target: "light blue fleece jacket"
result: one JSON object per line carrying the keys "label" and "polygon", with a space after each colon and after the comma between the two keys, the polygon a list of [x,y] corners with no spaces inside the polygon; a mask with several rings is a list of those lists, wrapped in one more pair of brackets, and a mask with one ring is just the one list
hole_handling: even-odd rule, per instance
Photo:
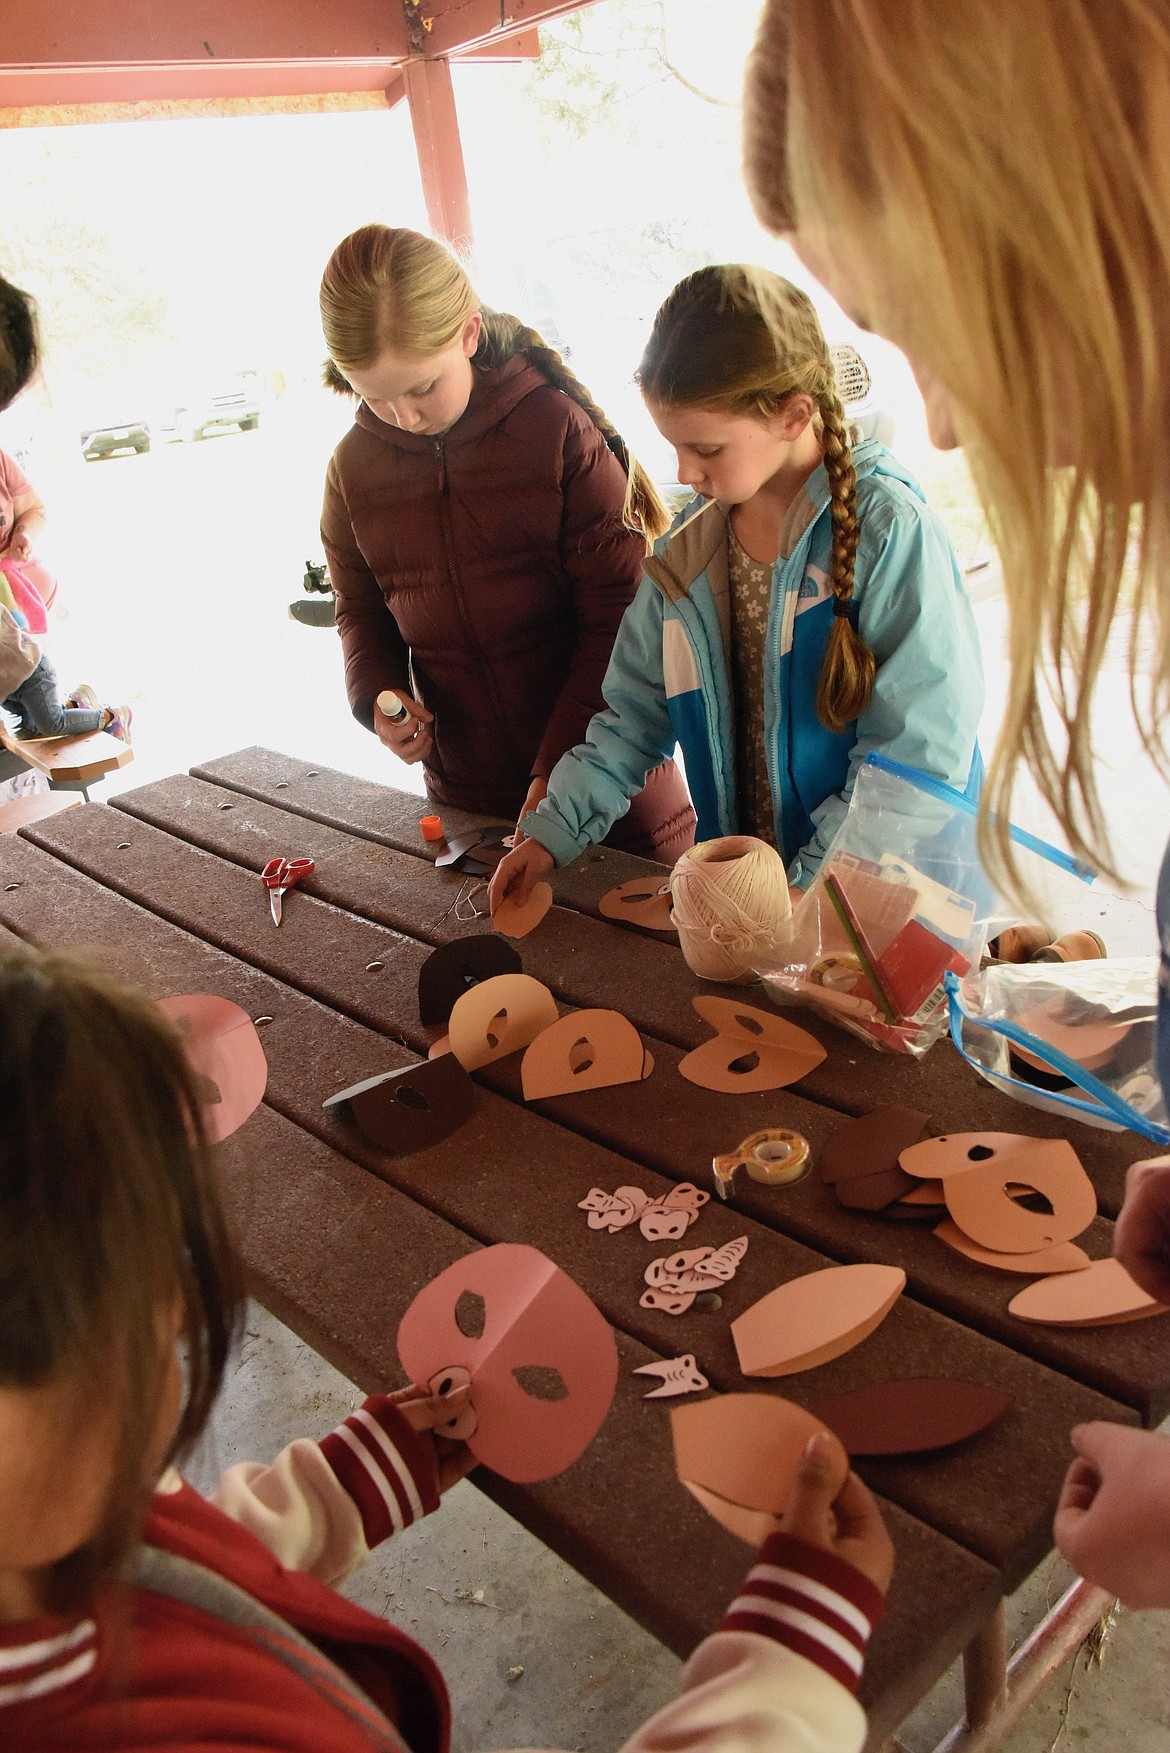
{"label": "light blue fleece jacket", "polygon": [[[809,884],[844,817],[860,763],[875,750],[976,796],[983,769],[976,738],[984,696],[982,662],[972,609],[950,540],[912,477],[880,443],[872,441],[855,448],[858,529],[852,620],[878,661],[874,690],[862,715],[839,734],[825,729],[816,716],[817,685],[832,623],[830,490],[823,464],[809,477],[785,517],[772,583],[764,683],[765,745],[777,840],[795,885]],[[737,833],[734,714],[729,664],[730,614],[727,507],[696,498],[682,510],[646,565],[646,575],[620,626],[603,687],[607,708],[592,718],[584,742],[562,757],[550,776],[548,795],[521,825],[563,865],[603,838],[655,765],[680,745],[702,840]]]}

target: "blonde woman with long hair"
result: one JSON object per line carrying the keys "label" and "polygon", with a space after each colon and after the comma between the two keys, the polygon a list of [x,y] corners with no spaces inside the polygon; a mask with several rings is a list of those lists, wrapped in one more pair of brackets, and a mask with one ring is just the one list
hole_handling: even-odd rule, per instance
{"label": "blonde woman with long hair", "polygon": [[585,742],[554,770],[546,799],[521,824],[527,839],[497,870],[491,897],[524,896],[553,863],[565,864],[600,835],[665,751],[681,744],[702,840],[735,833],[758,835],[781,851],[792,885],[808,885],[843,820],[860,762],[875,749],[974,794],[982,771],[975,738],[983,699],[981,659],[971,609],[949,539],[912,480],[880,442],[853,445],[835,383],[831,355],[809,297],[778,275],[739,264],[703,268],[679,283],[659,311],[637,377],[648,411],[677,454],[679,478],[694,494],[646,567],[648,576],[623,623],[604,688],[608,710],[593,720]]}
{"label": "blonde woman with long hair", "polygon": [[[861,322],[887,334],[908,352],[925,393],[936,442],[963,442],[1003,558],[1010,623],[1011,686],[988,798],[1006,823],[1014,773],[1024,761],[1062,822],[1073,850],[1114,875],[1092,742],[1091,704],[1119,607],[1133,611],[1130,651],[1134,705],[1150,748],[1159,753],[1170,667],[1170,9],[1160,0],[989,0],[963,7],[949,0],[768,0],[747,84],[747,166],[758,212],[770,229],[790,235],[807,264]],[[1132,1606],[1170,1607],[1170,1442],[1163,1436],[1094,1423],[1071,1433],[1076,1451],[1055,1522],[1056,1542],[1076,1568]],[[1147,1291],[1170,1304],[1170,1158],[1132,1168],[1114,1251]],[[1170,852],[1157,897],[1162,960],[1158,1057],[1162,1087],[1170,1096]],[[1154,664],[1147,698],[1137,692],[1139,642],[1153,633]],[[1044,719],[1045,701],[1055,706],[1056,730]]]}
{"label": "blonde woman with long hair", "polygon": [[[361,402],[328,468],[321,532],[335,594],[351,710],[404,763],[422,762],[428,794],[435,804],[517,819],[542,797],[553,765],[580,737],[601,700],[600,685],[622,614],[637,588],[647,544],[666,524],[662,501],[599,407],[558,354],[518,319],[484,308],[464,268],[444,246],[416,232],[368,224],[335,249],[320,284],[320,309],[328,353],[326,383]],[[613,836],[613,843],[648,856],[675,857],[691,843],[694,818],[681,776],[671,760],[662,762]],[[377,702],[388,690],[401,705],[388,715]]]}

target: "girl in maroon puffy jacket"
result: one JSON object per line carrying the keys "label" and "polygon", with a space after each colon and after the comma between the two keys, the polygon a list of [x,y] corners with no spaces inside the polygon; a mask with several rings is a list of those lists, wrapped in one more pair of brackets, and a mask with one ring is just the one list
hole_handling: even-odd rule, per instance
{"label": "girl in maroon puffy jacket", "polygon": [[[463,268],[441,244],[412,231],[369,224],[342,241],[326,266],[320,297],[331,387],[362,397],[354,422],[328,466],[322,521],[352,711],[403,761],[423,763],[428,796],[437,804],[515,819],[541,800],[553,765],[578,742],[602,702],[601,684],[622,614],[637,590],[648,543],[665,528],[666,514],[657,493],[606,418],[556,352],[515,318],[484,310]],[[609,841],[670,862],[693,841],[694,817],[681,776],[670,760],[654,771]],[[395,724],[376,703],[384,689],[397,694],[407,717]]]}

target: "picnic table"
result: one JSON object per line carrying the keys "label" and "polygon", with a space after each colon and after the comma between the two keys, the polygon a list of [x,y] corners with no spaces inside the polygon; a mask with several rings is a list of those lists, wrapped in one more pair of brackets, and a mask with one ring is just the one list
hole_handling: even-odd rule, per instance
{"label": "picnic table", "polygon": [[[748,1567],[749,1551],[703,1512],[675,1477],[667,1411],[634,1367],[692,1350],[715,1391],[777,1392],[808,1406],[836,1392],[904,1376],[955,1376],[1008,1389],[1015,1403],[995,1426],[947,1451],[857,1463],[881,1502],[898,1554],[887,1618],[873,1639],[862,1688],[876,1749],[958,1655],[964,1655],[968,1719],[946,1746],[994,1746],[1044,1678],[1109,1604],[1100,1592],[1078,1584],[1006,1674],[1002,1601],[1051,1550],[1051,1518],[1069,1456],[1068,1427],[1087,1418],[1156,1424],[1170,1409],[1170,1335],[1160,1319],[1089,1330],[1023,1324],[1006,1307],[1022,1281],[952,1254],[925,1227],[844,1210],[815,1172],[783,1189],[739,1181],[731,1203],[705,1207],[696,1240],[715,1246],[745,1234],[751,1245],[720,1311],[675,1317],[639,1306],[643,1269],[663,1245],[591,1231],[578,1204],[592,1188],[636,1184],[654,1198],[682,1179],[710,1188],[710,1160],[765,1124],[793,1128],[817,1150],[846,1119],[892,1101],[926,1111],[931,1131],[994,1130],[1069,1136],[1097,1186],[1101,1214],[1081,1241],[1093,1257],[1108,1255],[1127,1165],[1145,1153],[1140,1140],[1026,1111],[989,1087],[942,1041],[921,1062],[880,1054],[807,1014],[790,1013],[828,1048],[824,1062],[793,1088],[762,1095],[716,1095],[678,1076],[678,1060],[710,1033],[690,1002],[701,991],[724,991],[692,976],[675,944],[602,918],[597,903],[615,884],[660,868],[600,847],[554,876],[555,907],[519,947],[525,971],[549,985],[561,1007],[615,1007],[634,1022],[656,1062],[651,1080],[526,1105],[516,1056],[482,1069],[475,1117],[441,1144],[407,1157],[372,1146],[326,1098],[359,1080],[417,1061],[438,1032],[418,1020],[417,973],[433,947],[490,923],[454,916],[462,875],[433,867],[436,850],[418,831],[423,799],[260,748],[249,748],[99,804],[81,806],[0,839],[0,940],[84,952],[154,995],[209,991],[237,1001],[259,1025],[270,1068],[265,1104],[219,1149],[252,1289],[257,1298],[366,1392],[400,1385],[393,1335],[408,1303],[446,1265],[482,1244],[520,1240],[543,1250],[590,1294],[615,1330],[621,1367],[615,1402],[598,1438],[565,1475],[522,1487],[477,1470],[474,1482],[674,1651],[684,1656],[719,1619]],[[836,1361],[774,1383],[741,1377],[729,1320],[779,1283],[828,1264],[879,1260],[905,1269],[907,1289],[875,1334]],[[312,857],[316,869],[288,898],[277,930],[257,873],[275,855]],[[444,810],[448,840],[481,825],[482,819]]]}

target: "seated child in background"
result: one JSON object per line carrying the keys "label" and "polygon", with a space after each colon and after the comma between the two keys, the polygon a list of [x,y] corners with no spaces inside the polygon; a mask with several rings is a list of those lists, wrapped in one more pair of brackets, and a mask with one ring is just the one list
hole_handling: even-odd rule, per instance
{"label": "seated child in background", "polygon": [[807,888],[846,812],[859,765],[875,749],[974,795],[982,770],[976,740],[983,699],[982,663],[972,611],[948,535],[907,472],[877,440],[853,446],[819,322],[808,296],[777,275],[739,265],[703,268],[679,283],[659,311],[637,378],[650,415],[677,452],[679,480],[696,494],[658,544],[618,634],[603,690],[608,709],[593,717],[584,742],[557,763],[544,800],[521,819],[522,842],[499,866],[490,890],[493,908],[506,892],[524,900],[534,881],[602,837],[655,763],[680,744],[702,841],[736,833],[755,834],[779,849],[795,886]]}
{"label": "seated child in background", "polygon": [[[322,1442],[296,1441],[269,1467],[234,1466],[207,1502],[170,1465],[199,1436],[225,1370],[239,1283],[199,1116],[197,1091],[175,1032],[147,1000],[49,957],[0,956],[0,1012],[6,1023],[0,1064],[0,1308],[0,1745],[20,1749],[244,1748],[273,1753],[446,1753],[450,1712],[443,1678],[431,1658],[402,1631],[332,1592],[375,1543],[438,1505],[441,1491],[471,1467],[469,1451],[433,1436],[468,1390],[440,1398],[412,1388],[369,1398]],[[680,1694],[628,1743],[629,1748],[859,1750],[865,1719],[852,1694],[890,1575],[892,1548],[874,1503],[827,1432],[811,1441],[785,1516],[786,1532],[771,1536],[721,1627],[702,1643],[683,1671]]]}

